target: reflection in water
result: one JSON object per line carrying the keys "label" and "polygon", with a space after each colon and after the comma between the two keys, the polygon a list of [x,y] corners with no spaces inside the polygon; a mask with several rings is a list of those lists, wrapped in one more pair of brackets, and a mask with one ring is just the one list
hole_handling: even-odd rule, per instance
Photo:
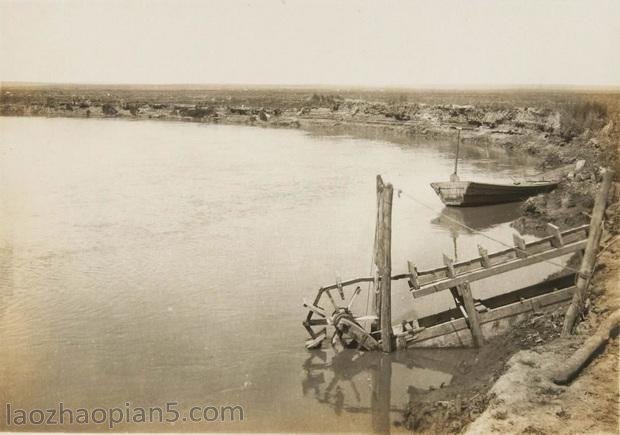
{"label": "reflection in water", "polygon": [[507,204],[502,204],[479,207],[444,207],[439,215],[435,218],[431,220],[431,224],[448,229],[448,230],[457,234],[472,234],[471,230],[482,231],[489,229],[497,225],[515,220],[519,215],[519,203],[509,203]]}
{"label": "reflection in water", "polygon": [[416,349],[415,354],[411,351],[401,351],[390,354],[379,352],[360,352],[346,349],[331,356],[321,350],[312,351],[302,366],[306,375],[302,382],[302,391],[304,396],[312,395],[319,403],[332,407],[336,415],[347,413],[358,413],[371,414],[373,430],[379,432],[388,432],[392,419],[397,419],[402,413],[406,404],[410,402],[414,393],[448,386],[452,380],[458,358],[454,358],[456,352],[442,351],[441,360],[427,356],[428,351]]}
{"label": "reflection in water", "polygon": [[477,232],[488,230],[498,225],[515,220],[519,215],[519,203],[510,203],[506,204],[502,204],[479,207],[444,207],[439,215],[430,221],[432,225],[446,230],[450,233],[453,244],[453,258],[458,261],[457,237],[461,234],[473,235]]}

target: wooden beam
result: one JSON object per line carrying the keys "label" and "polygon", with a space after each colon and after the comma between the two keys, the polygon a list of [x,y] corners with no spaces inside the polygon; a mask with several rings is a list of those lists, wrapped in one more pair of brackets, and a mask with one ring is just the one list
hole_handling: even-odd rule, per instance
{"label": "wooden beam", "polygon": [[[416,270],[419,286],[425,286],[436,281],[440,281],[448,277],[447,273],[447,269],[444,265],[443,267],[427,270]],[[562,237],[565,244],[569,244],[588,238],[588,225],[584,225],[561,232]],[[526,250],[529,255],[545,252],[554,248],[552,244],[554,236],[549,236],[538,240],[526,243]],[[457,276],[464,273],[484,267],[483,262],[484,260],[482,256],[466,261],[452,263]],[[516,258],[516,248],[510,248],[486,255],[490,264],[495,265],[512,260]],[[341,282],[342,287],[363,283],[371,283],[375,281],[375,277],[360,277]],[[393,275],[391,280],[411,279],[411,272]],[[339,288],[337,284],[333,284],[323,288],[323,290],[330,290]]]}
{"label": "wooden beam", "polygon": [[[427,270],[418,271],[419,281],[421,286],[440,280],[447,277],[447,267],[443,267]],[[553,249],[551,242],[554,236],[549,236],[542,239],[526,243],[526,250],[528,255],[538,254]],[[588,224],[567,230],[561,233],[566,244],[581,240],[586,240],[588,236]],[[488,254],[490,264],[495,265],[517,258],[515,247]],[[470,260],[454,263],[454,267],[456,275],[464,273],[477,268],[483,267],[482,262],[482,257],[478,257]]]}
{"label": "wooden beam", "polygon": [[463,303],[468,316],[468,322],[475,347],[481,347],[484,343],[484,337],[480,325],[479,314],[475,308],[474,302],[469,283],[463,283],[460,287]]}
{"label": "wooden beam", "polygon": [[455,277],[441,280],[426,285],[422,285],[419,290],[413,290],[412,293],[415,298],[421,297],[460,285],[467,281],[472,282],[487,278],[492,276],[534,264],[546,260],[561,256],[584,249],[587,242],[585,239],[577,242],[566,244],[560,248],[554,248],[535,255],[531,255],[526,258],[517,258],[486,268],[479,268]]}
{"label": "wooden beam", "polygon": [[577,319],[582,313],[589,294],[588,289],[590,279],[593,273],[602,233],[603,220],[609,194],[613,179],[614,172],[610,170],[606,170],[603,175],[603,179],[601,187],[596,198],[592,213],[592,218],[590,222],[590,232],[577,280],[576,287],[577,288],[566,314],[564,321],[561,335],[565,337],[569,336]]}

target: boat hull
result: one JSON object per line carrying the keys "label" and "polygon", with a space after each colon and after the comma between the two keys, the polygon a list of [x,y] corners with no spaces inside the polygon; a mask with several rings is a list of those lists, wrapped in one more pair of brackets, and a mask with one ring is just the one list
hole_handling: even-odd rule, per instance
{"label": "boat hull", "polygon": [[521,201],[531,196],[551,191],[557,187],[557,183],[553,182],[543,182],[516,184],[501,184],[483,183],[467,181],[451,181],[447,182],[440,182],[430,183],[432,187],[445,205],[461,207],[488,205]]}

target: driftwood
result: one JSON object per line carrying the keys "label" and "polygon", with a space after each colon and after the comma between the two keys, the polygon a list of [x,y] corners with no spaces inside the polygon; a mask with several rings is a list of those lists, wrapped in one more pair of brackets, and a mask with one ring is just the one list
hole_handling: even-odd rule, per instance
{"label": "driftwood", "polygon": [[557,384],[567,384],[578,375],[581,370],[585,367],[599,349],[606,344],[610,337],[620,324],[620,309],[618,309],[605,320],[599,327],[594,335],[584,342],[582,347],[575,352],[568,360],[565,364],[552,374],[551,379]]}
{"label": "driftwood", "polygon": [[595,201],[590,224],[589,236],[581,266],[578,275],[575,292],[571,304],[568,309],[564,321],[561,336],[566,337],[571,334],[578,317],[582,314],[588,295],[588,289],[591,277],[593,273],[595,265],[601,237],[604,214],[614,174],[612,170],[606,170],[603,176],[603,181]]}

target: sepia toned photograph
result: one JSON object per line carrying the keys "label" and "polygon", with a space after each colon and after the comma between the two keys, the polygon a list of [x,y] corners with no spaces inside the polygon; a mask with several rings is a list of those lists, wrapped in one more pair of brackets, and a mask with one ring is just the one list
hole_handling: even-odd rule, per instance
{"label": "sepia toned photograph", "polygon": [[619,0],[387,0],[0,0],[0,433],[404,433],[427,434],[619,434],[620,231],[618,151],[620,147],[620,6]]}

